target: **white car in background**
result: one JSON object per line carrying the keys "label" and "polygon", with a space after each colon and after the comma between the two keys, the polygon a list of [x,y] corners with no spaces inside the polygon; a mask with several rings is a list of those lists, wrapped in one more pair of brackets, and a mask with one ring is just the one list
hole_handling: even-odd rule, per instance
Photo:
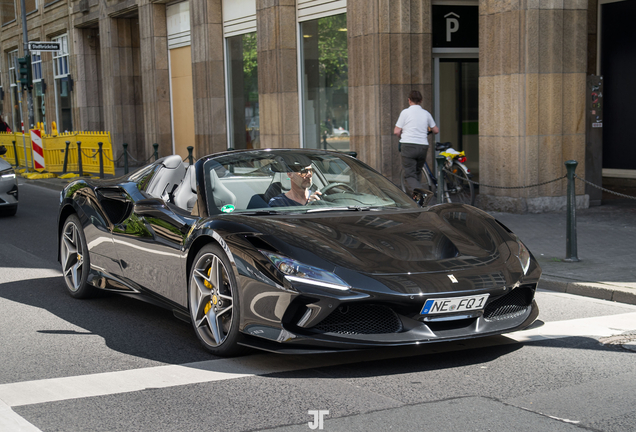
{"label": "white car in background", "polygon": [[[15,172],[12,166],[4,159],[0,158],[0,216],[12,216],[16,214],[18,206],[18,184]],[[6,147],[0,145],[0,156],[4,155],[7,152]]]}
{"label": "white car in background", "polygon": [[331,136],[334,137],[348,137],[350,132],[342,127],[333,127],[332,130]]}

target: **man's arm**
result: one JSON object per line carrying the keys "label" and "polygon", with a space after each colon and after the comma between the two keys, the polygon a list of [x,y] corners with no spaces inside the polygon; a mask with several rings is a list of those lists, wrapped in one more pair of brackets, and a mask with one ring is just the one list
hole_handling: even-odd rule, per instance
{"label": "man's arm", "polygon": [[402,128],[396,126],[394,129],[394,135],[396,135],[399,139],[401,136]]}

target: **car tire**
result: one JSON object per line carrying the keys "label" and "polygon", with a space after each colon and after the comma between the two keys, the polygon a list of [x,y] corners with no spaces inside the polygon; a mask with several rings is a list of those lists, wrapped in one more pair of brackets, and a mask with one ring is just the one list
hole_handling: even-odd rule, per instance
{"label": "car tire", "polygon": [[73,214],[68,217],[64,223],[60,236],[60,259],[62,266],[63,277],[70,295],[76,298],[89,298],[94,296],[98,292],[96,288],[88,284],[87,280],[90,270],[90,259],[88,251],[87,244],[82,225],[77,215]]}
{"label": "car tire", "polygon": [[214,244],[207,244],[197,253],[190,271],[188,287],[188,304],[192,324],[198,338],[205,348],[214,355],[226,357],[235,356],[243,353],[247,349],[238,344],[242,338],[239,328],[240,316],[240,297],[238,291],[238,286],[228,258],[221,248]]}

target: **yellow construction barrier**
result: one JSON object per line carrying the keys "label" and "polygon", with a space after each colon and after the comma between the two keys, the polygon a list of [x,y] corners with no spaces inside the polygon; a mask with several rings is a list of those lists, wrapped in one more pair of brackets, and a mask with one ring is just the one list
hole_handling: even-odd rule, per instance
{"label": "yellow construction barrier", "polygon": [[[103,169],[105,174],[115,174],[115,167],[112,146],[109,132],[72,132],[55,135],[42,134],[42,141],[45,164],[45,170],[49,172],[63,172],[66,147],[66,142],[70,141],[67,163],[67,172],[79,171],[77,142],[81,142],[82,172],[87,173],[99,174],[100,170],[99,147],[98,142],[103,143],[102,148]],[[24,136],[24,145],[22,133],[0,133],[0,145],[5,145],[7,152],[3,157],[13,165],[32,167],[32,154],[30,134]],[[27,162],[25,166],[24,147],[26,143]],[[15,140],[15,149],[13,142]]]}
{"label": "yellow construction barrier", "polygon": [[63,171],[64,160],[66,148],[66,142],[69,141],[70,145],[68,150],[67,171],[79,171],[78,156],[78,147],[77,142],[81,142],[82,162],[82,171],[86,173],[94,173],[98,174],[100,171],[99,148],[98,142],[103,143],[102,149],[104,173],[114,175],[115,171],[113,154],[111,141],[109,132],[71,132],[60,134],[56,136],[43,135],[42,138],[44,150],[45,166],[48,171],[59,172]]}
{"label": "yellow construction barrier", "polygon": [[[4,145],[8,152],[2,157],[14,166],[25,166],[25,153],[24,148],[26,143],[27,163],[29,167],[32,166],[32,159],[31,140],[29,134],[0,132],[0,145]],[[16,158],[16,151],[17,153],[17,161]],[[23,134],[24,136],[24,143],[23,140]],[[15,147],[13,146],[15,141]]]}

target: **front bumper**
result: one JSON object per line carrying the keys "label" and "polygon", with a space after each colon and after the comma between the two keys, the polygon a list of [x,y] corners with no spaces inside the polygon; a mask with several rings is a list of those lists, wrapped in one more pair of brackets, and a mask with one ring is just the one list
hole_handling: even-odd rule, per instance
{"label": "front bumper", "polygon": [[[242,329],[242,333],[251,336],[244,344],[257,348],[278,352],[305,350],[345,350],[391,346],[402,346],[467,339],[503,334],[523,329],[531,325],[538,316],[538,307],[534,299],[535,285],[521,286],[488,302],[483,310],[467,313],[459,313],[433,317],[423,316],[407,302],[379,302],[375,299],[360,300],[355,299],[332,306],[328,316],[315,324],[306,325],[315,306],[330,309],[329,299],[311,303],[311,297],[300,296],[289,300],[279,323],[247,318]],[[259,311],[256,305],[251,311]]]}

